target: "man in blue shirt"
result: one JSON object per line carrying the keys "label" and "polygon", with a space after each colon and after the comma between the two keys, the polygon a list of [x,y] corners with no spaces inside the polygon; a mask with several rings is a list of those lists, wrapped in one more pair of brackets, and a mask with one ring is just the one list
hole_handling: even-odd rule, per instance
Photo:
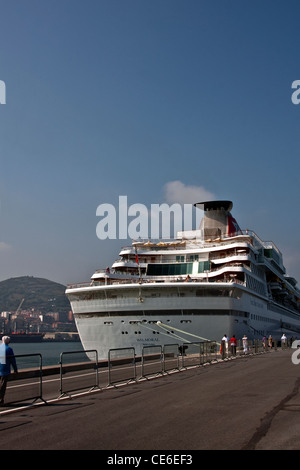
{"label": "man in blue shirt", "polygon": [[19,372],[18,371],[13,349],[9,345],[10,341],[10,337],[6,336],[2,336],[2,343],[0,346],[0,406],[3,406],[6,389],[8,378],[11,372],[11,365],[13,368],[15,373]]}

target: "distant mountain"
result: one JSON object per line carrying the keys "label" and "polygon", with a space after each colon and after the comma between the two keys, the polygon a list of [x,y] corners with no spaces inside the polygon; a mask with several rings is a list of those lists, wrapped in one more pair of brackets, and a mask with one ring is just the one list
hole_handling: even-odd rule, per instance
{"label": "distant mountain", "polygon": [[23,298],[24,300],[20,309],[34,309],[39,310],[43,313],[52,312],[67,312],[71,309],[70,304],[65,294],[66,286],[46,279],[29,276],[24,276],[22,277],[11,278],[4,281],[0,282],[0,312],[5,311],[16,311]]}

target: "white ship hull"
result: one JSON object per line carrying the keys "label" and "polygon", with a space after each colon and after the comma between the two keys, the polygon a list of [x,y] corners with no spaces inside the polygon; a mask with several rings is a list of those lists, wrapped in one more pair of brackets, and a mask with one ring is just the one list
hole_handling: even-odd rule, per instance
{"label": "white ship hull", "polygon": [[[85,290],[79,289],[78,300],[71,300],[76,323],[84,349],[97,351],[99,359],[107,359],[109,349],[134,348],[136,355],[141,355],[144,346],[163,346],[167,344],[179,344],[208,340],[219,342],[225,333],[230,337],[234,334],[240,339],[245,333],[249,339],[260,339],[265,335],[271,335],[279,340],[283,332],[296,336],[298,317],[290,313],[290,329],[283,328],[283,318],[288,312],[281,307],[272,305],[262,298],[249,293],[246,288],[237,284],[219,284],[214,286],[207,284],[213,296],[202,296],[198,286],[194,284],[174,283],[165,284],[162,286],[149,284],[132,286],[124,285],[113,289],[115,299],[97,299],[98,296],[110,295],[109,288],[90,287]],[[72,289],[72,299],[76,298],[76,292]],[[205,289],[204,282],[200,288]]]}

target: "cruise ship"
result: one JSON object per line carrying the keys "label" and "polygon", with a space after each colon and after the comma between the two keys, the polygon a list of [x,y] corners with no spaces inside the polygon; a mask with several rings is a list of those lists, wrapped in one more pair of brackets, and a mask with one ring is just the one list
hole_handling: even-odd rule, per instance
{"label": "cruise ship", "polygon": [[160,346],[205,341],[220,341],[224,334],[231,337],[234,333],[237,339],[246,334],[249,339],[262,339],[264,335],[279,339],[284,332],[288,338],[297,337],[300,333],[300,295],[295,278],[287,276],[281,253],[273,242],[261,240],[252,230],[241,230],[231,213],[232,201],[206,201],[194,205],[204,213],[199,229],[179,232],[174,240],[134,240],[131,246],[122,248],[116,261],[108,268],[95,271],[89,283],[67,285],[66,294],[69,298],[81,341],[85,350],[97,350],[99,359],[107,359],[109,350],[123,348],[134,348],[136,356],[141,354],[144,346]]}

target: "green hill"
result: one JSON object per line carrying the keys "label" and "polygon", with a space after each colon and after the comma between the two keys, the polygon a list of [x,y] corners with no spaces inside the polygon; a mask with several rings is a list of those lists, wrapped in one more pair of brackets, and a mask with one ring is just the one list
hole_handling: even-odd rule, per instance
{"label": "green hill", "polygon": [[67,312],[71,309],[70,304],[65,294],[66,287],[63,285],[46,279],[29,276],[24,276],[22,277],[11,278],[4,281],[0,282],[0,311],[16,311],[23,298],[24,300],[21,309],[33,309],[41,311],[42,313],[53,312]]}

